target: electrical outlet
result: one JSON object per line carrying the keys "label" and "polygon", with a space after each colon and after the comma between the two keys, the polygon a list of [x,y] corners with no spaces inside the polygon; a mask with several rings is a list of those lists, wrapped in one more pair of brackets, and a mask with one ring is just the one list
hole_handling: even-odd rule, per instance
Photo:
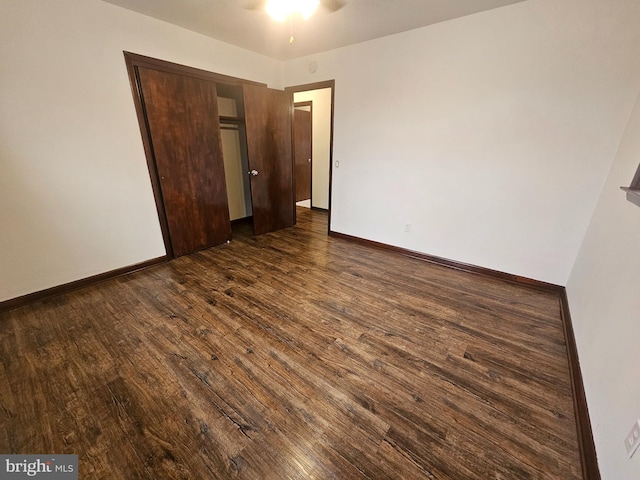
{"label": "electrical outlet", "polygon": [[407,222],[408,223],[405,223],[404,231],[407,233],[410,233],[412,228],[412,224]]}
{"label": "electrical outlet", "polygon": [[627,455],[631,458],[637,449],[640,444],[640,420],[637,420],[632,429],[625,439],[625,444],[627,452]]}

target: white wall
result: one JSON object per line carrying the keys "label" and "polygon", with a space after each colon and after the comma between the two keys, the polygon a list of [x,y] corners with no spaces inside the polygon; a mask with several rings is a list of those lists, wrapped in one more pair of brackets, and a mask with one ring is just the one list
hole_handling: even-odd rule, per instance
{"label": "white wall", "polygon": [[249,181],[245,165],[246,161],[243,161],[240,139],[240,132],[237,128],[232,130],[226,129],[221,129],[221,137],[224,165],[224,171],[226,184],[228,204],[229,208],[230,220],[234,220],[244,218],[252,215],[252,210]]}
{"label": "white wall", "polygon": [[[451,259],[563,285],[565,285],[640,85],[640,3],[635,0],[530,0],[518,4],[285,63],[285,84],[292,85],[335,79],[334,160],[341,164],[333,170],[332,230]],[[317,73],[309,73],[309,62],[317,61]],[[406,222],[412,223],[412,233],[403,232]]]}
{"label": "white wall", "polygon": [[161,256],[164,249],[136,116],[123,56],[125,50],[230,75],[264,82],[282,88],[282,63],[97,0],[0,0],[0,229],[0,301]]}
{"label": "white wall", "polygon": [[635,108],[589,227],[567,286],[571,312],[601,471],[604,479],[629,480],[640,478],[640,451],[631,460],[627,458],[623,441],[636,419],[640,417],[640,383],[637,369],[640,335],[640,207],[628,202],[619,187],[629,185],[640,162],[640,101]]}
{"label": "white wall", "polygon": [[294,93],[294,102],[312,101],[312,107],[312,200],[312,207],[329,209],[329,191],[330,157],[331,119],[331,88],[325,88]]}

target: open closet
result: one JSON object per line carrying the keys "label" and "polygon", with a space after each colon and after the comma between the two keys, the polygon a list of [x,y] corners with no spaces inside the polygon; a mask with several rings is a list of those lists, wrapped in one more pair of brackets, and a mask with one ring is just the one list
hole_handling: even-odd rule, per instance
{"label": "open closet", "polygon": [[292,147],[292,99],[289,93],[268,88],[263,84],[218,74],[125,52],[125,57],[163,236],[168,257],[177,257],[232,240],[231,220],[252,219],[254,234],[259,235],[295,224],[295,200]]}
{"label": "open closet", "polygon": [[246,129],[243,115],[244,109],[241,88],[221,84],[217,84],[217,99],[221,133],[222,150],[230,218],[231,222],[249,218],[253,215],[249,174],[249,170],[246,136]]}

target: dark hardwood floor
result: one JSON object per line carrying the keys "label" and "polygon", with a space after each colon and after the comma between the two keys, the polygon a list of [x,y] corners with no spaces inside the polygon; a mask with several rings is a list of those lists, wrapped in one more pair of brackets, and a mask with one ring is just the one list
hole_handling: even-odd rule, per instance
{"label": "dark hardwood floor", "polygon": [[116,279],[0,314],[0,453],[78,453],[81,479],[505,479],[580,479],[581,475],[570,383],[558,295],[480,275],[470,274],[327,236],[325,213],[301,209],[296,227],[259,237],[237,233],[233,242]]}

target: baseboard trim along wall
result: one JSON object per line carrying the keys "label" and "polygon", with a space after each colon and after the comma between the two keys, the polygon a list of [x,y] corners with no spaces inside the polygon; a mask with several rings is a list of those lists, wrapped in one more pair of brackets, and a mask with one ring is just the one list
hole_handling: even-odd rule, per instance
{"label": "baseboard trim along wall", "polygon": [[[559,299],[561,316],[566,344],[578,438],[583,476],[584,480],[600,480],[597,458],[578,355],[565,287],[511,274],[422,253],[329,230],[329,236],[392,252],[424,261],[475,274],[488,276],[534,288],[556,293]],[[0,302],[0,313],[26,305],[35,301],[62,294],[168,261],[166,255],[146,261],[43,290]]]}
{"label": "baseboard trim along wall", "polygon": [[565,287],[561,287],[560,297],[562,321],[565,337],[573,394],[573,399],[577,425],[583,476],[585,480],[601,480],[599,471],[595,446],[584,387],[572,322],[570,314],[568,298]]}
{"label": "baseboard trim along wall", "polygon": [[167,256],[161,256],[143,262],[113,270],[53,287],[14,298],[0,302],[0,313],[13,309],[21,307],[36,301],[66,293],[107,280],[128,274],[157,264],[167,262]]}
{"label": "baseboard trim along wall", "polygon": [[569,309],[569,305],[565,287],[532,279],[439,257],[349,235],[329,230],[329,236],[392,252],[420,260],[466,272],[493,277],[506,281],[538,289],[556,293],[559,299],[561,316],[567,352],[577,429],[578,442],[580,451],[581,465],[584,480],[601,480],[600,476],[592,430],[583,383],[573,328]]}

